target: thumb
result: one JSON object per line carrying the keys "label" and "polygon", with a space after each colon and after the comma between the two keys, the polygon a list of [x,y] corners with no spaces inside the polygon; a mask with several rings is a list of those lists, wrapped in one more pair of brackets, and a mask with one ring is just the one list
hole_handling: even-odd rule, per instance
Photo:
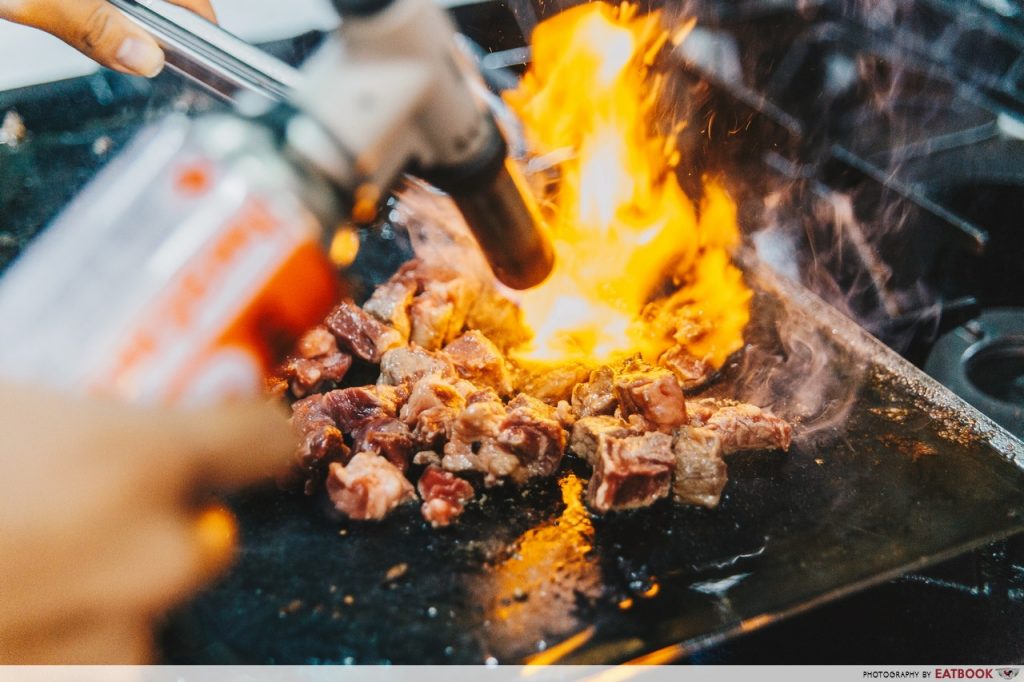
{"label": "thumb", "polygon": [[18,3],[13,20],[51,33],[96,61],[110,68],[126,73],[151,77],[160,72],[164,64],[164,55],[155,40],[105,0],[26,0]]}

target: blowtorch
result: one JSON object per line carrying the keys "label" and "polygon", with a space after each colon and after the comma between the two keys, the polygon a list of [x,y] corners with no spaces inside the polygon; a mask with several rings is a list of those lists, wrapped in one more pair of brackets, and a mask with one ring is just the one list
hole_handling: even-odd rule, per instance
{"label": "blowtorch", "polygon": [[508,152],[507,145],[489,110],[471,90],[474,68],[455,46],[455,29],[447,14],[430,0],[332,0],[343,22],[298,72],[197,17],[159,0],[113,0],[114,4],[156,36],[168,56],[168,64],[206,86],[237,101],[242,112],[260,109],[245,97],[257,92],[267,99],[283,99],[291,112],[279,119],[287,151],[331,180],[351,218],[368,223],[399,177],[408,171],[452,195],[499,280],[519,290],[539,284],[551,270],[554,254],[539,222],[536,206]]}
{"label": "blowtorch", "polygon": [[336,276],[322,245],[340,223],[370,220],[404,172],[413,173],[451,194],[500,281],[518,289],[540,284],[553,266],[553,253],[531,198],[489,109],[474,93],[472,68],[457,50],[453,23],[431,0],[335,0],[343,23],[298,71],[193,14],[162,0],[109,0],[158,39],[169,65],[234,103],[236,113],[167,117],[144,130],[88,184],[0,279],[0,376],[79,392],[109,394],[140,403],[209,403],[232,395],[257,393],[291,341],[321,320],[337,301]]}

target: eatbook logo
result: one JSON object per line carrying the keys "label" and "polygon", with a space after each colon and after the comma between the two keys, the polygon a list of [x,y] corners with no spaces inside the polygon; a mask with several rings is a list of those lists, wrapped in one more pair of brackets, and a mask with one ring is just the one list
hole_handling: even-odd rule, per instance
{"label": "eatbook logo", "polygon": [[1002,668],[997,671],[1000,678],[1007,680],[1011,680],[1016,678],[1020,672],[1020,668]]}

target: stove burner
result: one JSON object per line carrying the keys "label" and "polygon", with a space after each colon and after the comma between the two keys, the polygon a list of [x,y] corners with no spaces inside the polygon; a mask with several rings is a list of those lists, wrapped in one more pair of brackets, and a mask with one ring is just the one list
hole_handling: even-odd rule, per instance
{"label": "stove burner", "polygon": [[985,311],[975,319],[940,338],[930,354],[925,369],[929,374],[1016,435],[1024,438],[1024,308],[998,308]]}

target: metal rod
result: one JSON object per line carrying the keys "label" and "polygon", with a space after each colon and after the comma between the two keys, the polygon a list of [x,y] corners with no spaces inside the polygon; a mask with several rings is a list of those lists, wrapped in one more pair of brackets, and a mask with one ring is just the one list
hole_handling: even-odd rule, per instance
{"label": "metal rod", "polygon": [[230,101],[235,101],[244,92],[255,93],[274,102],[288,99],[301,78],[299,71],[197,15],[163,0],[109,0],[120,10],[136,23],[152,34],[164,51],[167,65],[216,94]]}

